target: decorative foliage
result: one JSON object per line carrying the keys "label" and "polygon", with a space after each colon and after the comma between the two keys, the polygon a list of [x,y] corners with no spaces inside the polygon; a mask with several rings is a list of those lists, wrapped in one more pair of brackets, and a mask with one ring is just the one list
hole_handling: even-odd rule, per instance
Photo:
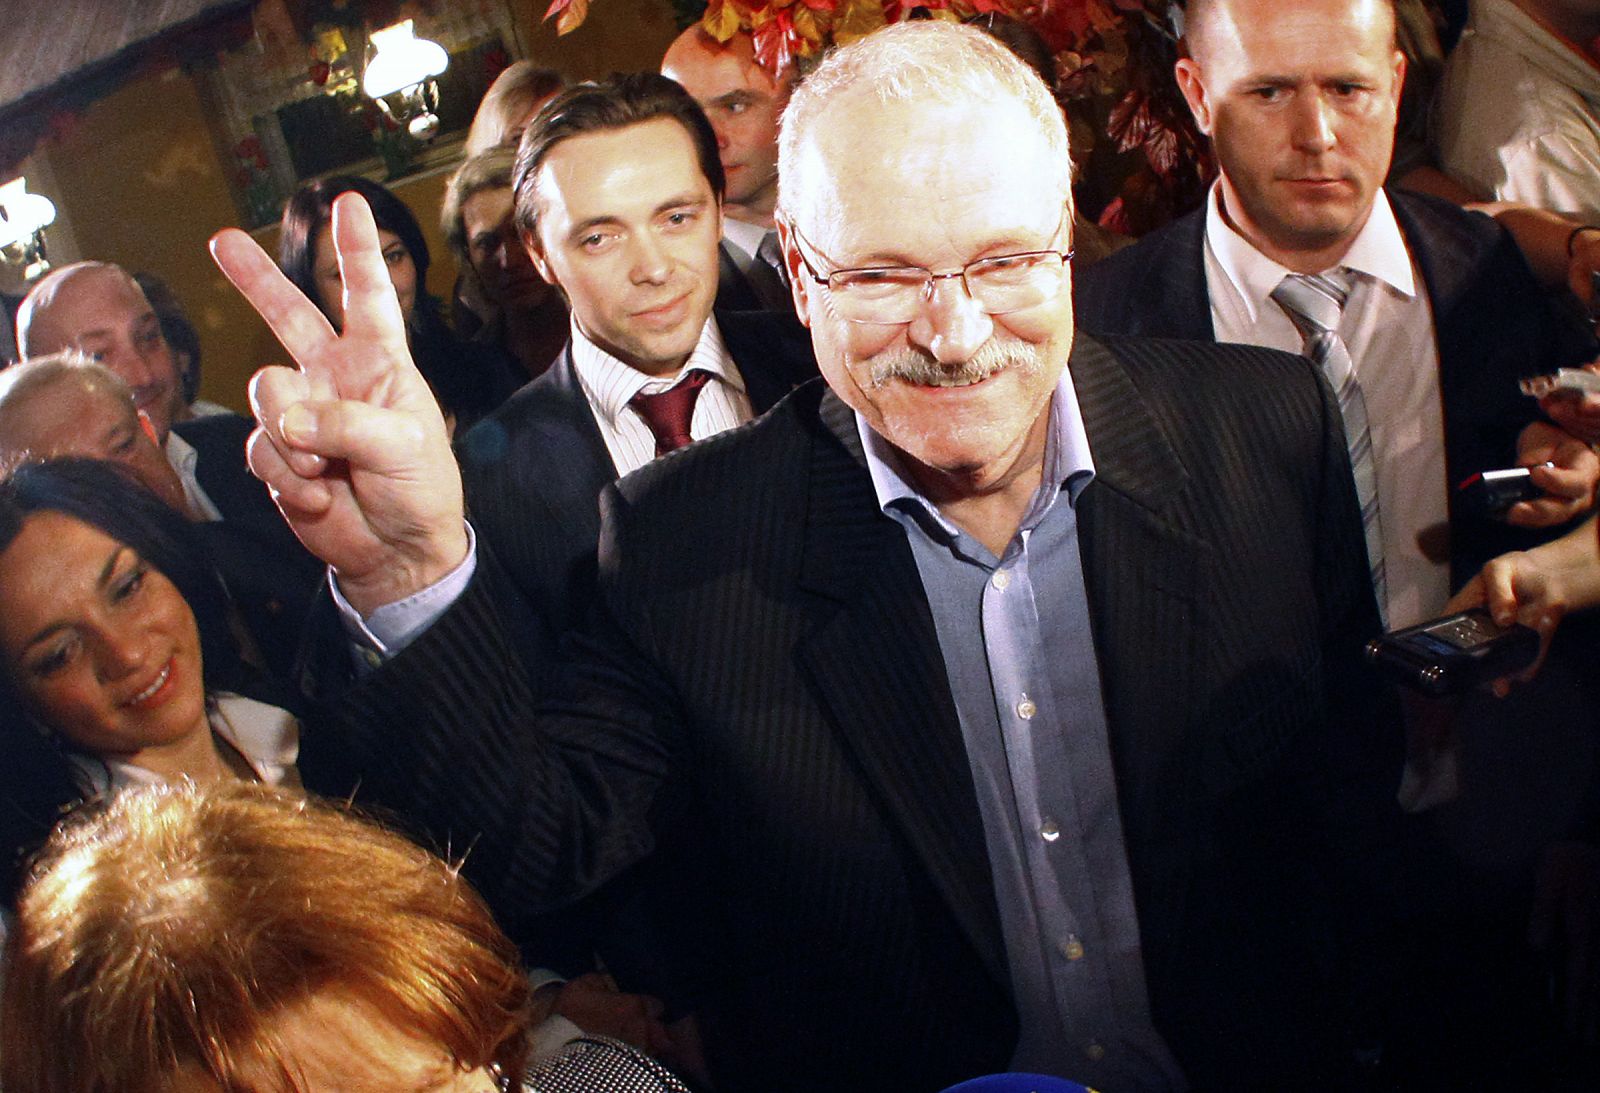
{"label": "decorative foliage", "polygon": [[[1023,21],[1039,33],[1055,58],[1055,90],[1072,120],[1071,135],[1081,180],[1077,190],[1081,212],[1098,215],[1102,224],[1123,233],[1142,234],[1197,204],[1210,174],[1210,157],[1171,76],[1177,41],[1169,20],[1170,0],[711,0],[701,9],[699,0],[672,0],[684,26],[696,22],[714,39],[725,42],[738,33],[750,33],[757,61],[772,71],[865,35],[887,24],[915,17],[961,21],[988,14]],[[558,34],[570,33],[585,21],[590,0],[552,0],[545,19],[556,18]]]}

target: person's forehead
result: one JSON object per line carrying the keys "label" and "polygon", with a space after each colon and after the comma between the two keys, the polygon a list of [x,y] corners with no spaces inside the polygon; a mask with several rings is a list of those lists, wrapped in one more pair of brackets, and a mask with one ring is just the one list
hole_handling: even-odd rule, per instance
{"label": "person's forehead", "polygon": [[78,453],[97,454],[108,435],[136,420],[136,409],[111,392],[64,377],[56,382],[39,387],[4,414],[0,428],[5,434],[3,447],[28,447],[47,455]]}
{"label": "person's forehead", "polygon": [[91,270],[77,275],[61,287],[48,311],[48,320],[69,337],[75,337],[90,331],[99,324],[135,322],[154,315],[152,308],[137,285],[124,274],[114,270]]}
{"label": "person's forehead", "polygon": [[808,237],[849,248],[879,250],[901,241],[941,236],[982,246],[990,238],[1035,242],[1059,223],[1065,208],[1065,166],[1054,161],[1061,153],[1023,103],[997,105],[888,103],[867,99],[818,118],[800,145],[795,213]]}
{"label": "person's forehead", "polygon": [[513,192],[509,186],[484,188],[474,193],[463,202],[461,207],[463,222],[469,236],[484,230],[497,228],[511,213],[513,202]]}
{"label": "person's forehead", "polygon": [[546,154],[535,180],[535,189],[547,212],[563,213],[575,221],[606,217],[624,218],[654,208],[658,202],[703,185],[709,191],[689,132],[673,117],[659,117],[625,127],[577,134],[560,142]]}
{"label": "person's forehead", "polygon": [[1393,49],[1394,23],[1391,9],[1381,0],[1297,0],[1293,4],[1275,0],[1222,0],[1216,6],[1198,45],[1198,58],[1203,65],[1225,64],[1242,68],[1250,75],[1309,75],[1343,70],[1355,65],[1387,62]]}
{"label": "person's forehead", "polygon": [[747,40],[738,35],[720,47],[706,43],[700,35],[689,35],[674,44],[663,60],[662,72],[682,85],[697,100],[706,101],[738,90],[752,90],[771,93],[778,87],[773,77],[757,63]]}

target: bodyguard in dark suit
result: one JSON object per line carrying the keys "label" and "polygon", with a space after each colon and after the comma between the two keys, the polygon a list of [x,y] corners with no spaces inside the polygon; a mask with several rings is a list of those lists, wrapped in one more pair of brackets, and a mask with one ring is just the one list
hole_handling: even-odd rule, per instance
{"label": "bodyguard in dark suit", "polygon": [[[1593,339],[1550,304],[1509,234],[1492,220],[1431,197],[1378,189],[1389,163],[1404,60],[1393,47],[1391,8],[1378,0],[1311,0],[1287,5],[1255,0],[1202,0],[1189,9],[1189,56],[1178,64],[1178,78],[1202,129],[1211,136],[1223,172],[1205,207],[1085,271],[1075,291],[1082,328],[1098,333],[1235,341],[1299,350],[1305,336],[1266,293],[1268,271],[1345,278],[1349,294],[1337,330],[1349,350],[1371,428],[1370,449],[1383,542],[1373,544],[1388,555],[1391,625],[1409,625],[1440,612],[1446,591],[1466,581],[1491,557],[1545,538],[1460,505],[1455,487],[1478,472],[1554,458],[1559,469],[1534,472],[1553,498],[1512,514],[1514,524],[1561,524],[1588,506],[1599,466],[1587,449],[1544,422],[1524,432],[1538,416],[1536,404],[1518,391],[1518,377],[1574,364],[1593,355]],[[1407,523],[1425,529],[1436,520],[1449,533],[1421,554],[1448,555],[1449,572],[1428,573]]]}
{"label": "bodyguard in dark suit", "polygon": [[770,69],[757,62],[751,32],[739,28],[724,42],[719,42],[697,25],[685,29],[671,44],[662,58],[661,73],[682,85],[704,110],[715,134],[726,183],[723,237],[719,255],[719,286],[716,306],[720,310],[768,310],[792,317],[793,303],[773,234],[778,185],[777,154],[779,120],[798,74],[794,62],[779,58]]}
{"label": "bodyguard in dark suit", "polygon": [[[466,865],[495,904],[552,905],[594,889],[696,823],[706,895],[694,928],[716,937],[720,954],[704,988],[707,1050],[718,1089],[930,1091],[1008,1065],[1075,1075],[1106,1089],[1350,1088],[1350,1050],[1380,1033],[1389,909],[1416,903],[1393,864],[1406,846],[1391,795],[1399,758],[1376,692],[1359,684],[1358,646],[1376,628],[1343,443],[1331,398],[1301,359],[1252,349],[1074,338],[1069,286],[1070,164],[1061,112],[1041,83],[997,43],[969,27],[903,23],[836,52],[797,92],[786,117],[784,255],[824,376],[754,423],[654,462],[605,491],[595,611],[574,637],[564,689],[534,718],[527,676],[500,616],[502,576],[490,552],[471,553],[449,450],[398,338],[368,220],[352,201],[341,212],[341,254],[353,320],[338,339],[295,336],[305,309],[244,234],[227,232],[215,244],[221,266],[288,339],[310,382],[335,384],[337,403],[306,402],[298,376],[269,371],[255,384],[264,429],[255,461],[291,513],[317,504],[319,519],[299,522],[361,617],[430,600],[385,664],[333,702],[335,723],[301,758],[315,769],[354,766],[366,793],[475,848]],[[347,460],[350,488],[303,465],[310,451]],[[1252,397],[1196,383],[1218,365],[1239,370]]]}

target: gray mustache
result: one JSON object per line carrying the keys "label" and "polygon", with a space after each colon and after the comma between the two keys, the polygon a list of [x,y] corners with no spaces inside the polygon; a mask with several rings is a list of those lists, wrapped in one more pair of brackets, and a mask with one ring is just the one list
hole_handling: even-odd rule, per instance
{"label": "gray mustache", "polygon": [[1039,353],[1030,346],[998,344],[991,339],[966,361],[952,364],[942,363],[926,353],[910,347],[893,351],[873,361],[868,381],[872,389],[880,388],[895,380],[924,385],[943,383],[972,383],[986,378],[1006,368],[1026,375],[1037,372],[1040,366]]}

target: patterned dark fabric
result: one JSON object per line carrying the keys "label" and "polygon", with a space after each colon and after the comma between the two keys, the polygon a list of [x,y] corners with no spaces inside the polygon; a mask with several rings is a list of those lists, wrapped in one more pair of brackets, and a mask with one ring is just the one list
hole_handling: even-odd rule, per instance
{"label": "patterned dark fabric", "polygon": [[688,1088],[663,1066],[627,1044],[606,1038],[585,1037],[570,1042],[558,1054],[537,1063],[530,1068],[524,1080],[524,1093],[688,1093]]}
{"label": "patterned dark fabric", "polygon": [[[361,773],[360,801],[396,808],[442,843],[473,848],[463,867],[491,904],[516,916],[586,894],[655,850],[678,851],[680,812],[702,831],[677,886],[700,897],[680,930],[717,945],[698,1010],[716,1086],[727,1093],[924,1093],[1006,1067],[1017,1034],[981,819],[929,608],[902,528],[878,511],[853,414],[819,384],[802,388],[759,421],[651,463],[605,492],[598,603],[573,642],[567,686],[538,713],[501,614],[512,604],[490,555],[462,599],[404,651],[342,696],[325,731],[305,736],[302,771],[336,759]],[[1426,878],[1407,859],[1392,789],[1400,736],[1365,679],[1360,645],[1378,629],[1337,407],[1304,358],[1247,347],[1077,338],[1070,366],[1095,456],[1096,478],[1081,498],[1083,560],[1155,1021],[1196,1089],[1351,1090],[1340,1065],[1349,999],[1375,998],[1392,961],[1357,935],[1391,910],[1417,906]],[[1236,384],[1204,382],[1224,370]]]}

